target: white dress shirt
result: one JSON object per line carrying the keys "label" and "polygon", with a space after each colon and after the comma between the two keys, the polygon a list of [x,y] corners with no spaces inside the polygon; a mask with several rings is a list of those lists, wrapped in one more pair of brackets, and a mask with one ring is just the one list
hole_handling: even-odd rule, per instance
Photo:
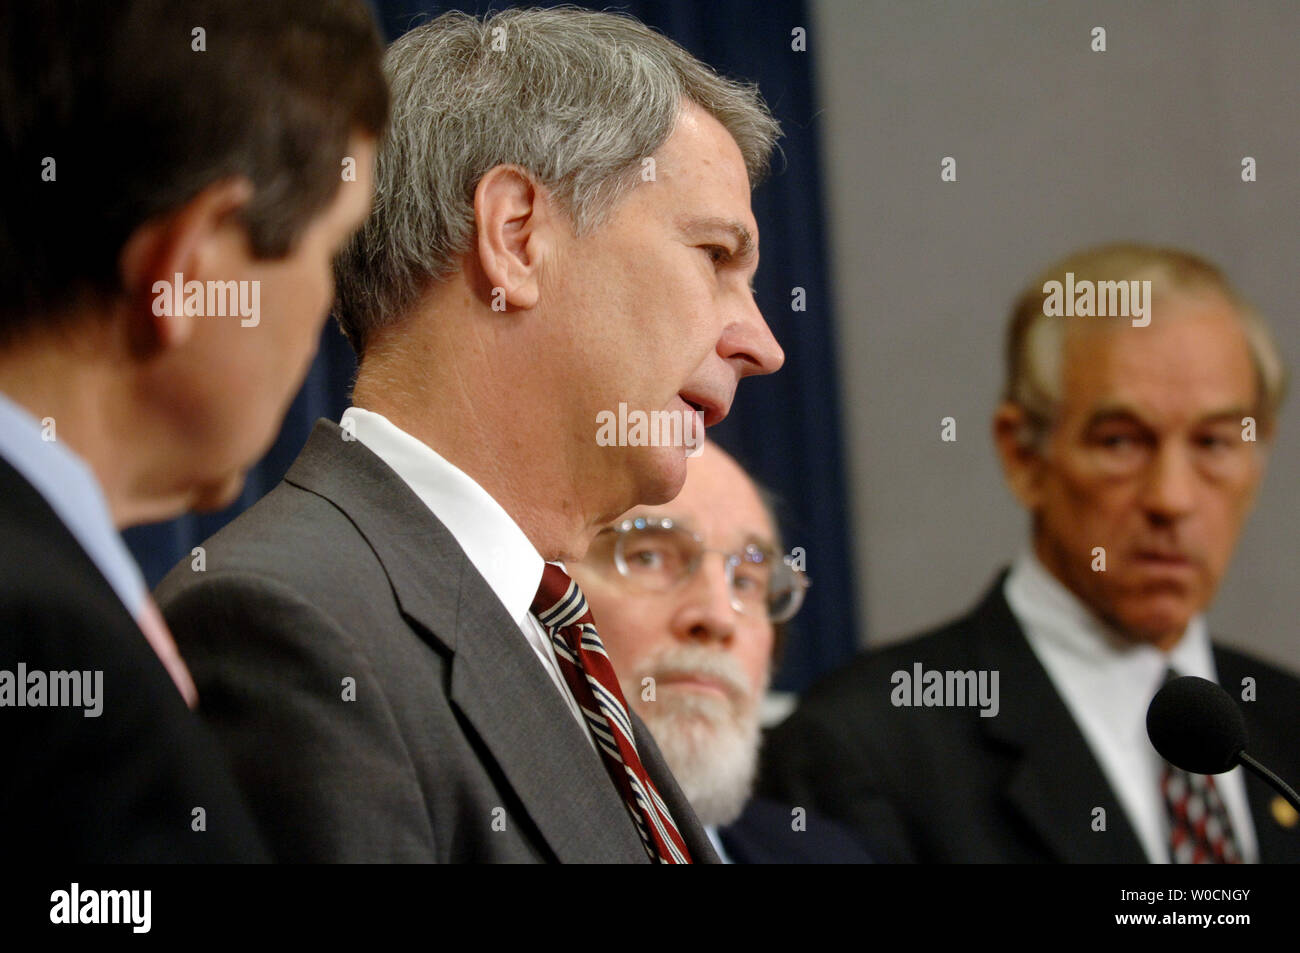
{"label": "white dress shirt", "polygon": [[560,670],[551,640],[530,609],[541,581],[545,562],[518,524],[479,484],[424,443],[405,432],[382,415],[353,406],[344,411],[340,424],[394,471],[446,527],[515,622],[593,747],[596,743]]}
{"label": "white dress shirt", "polygon": [[[1169,831],[1164,800],[1159,788],[1163,762],[1149,741],[1145,727],[1146,711],[1170,666],[1180,675],[1194,675],[1217,682],[1208,630],[1203,615],[1193,619],[1175,647],[1168,654],[1151,645],[1129,642],[1096,616],[1029,551],[1019,556],[1004,585],[1004,594],[1028,641],[1089,746],[1152,863],[1169,863]],[[1241,767],[1214,778],[1246,861],[1257,862],[1258,852]]]}
{"label": "white dress shirt", "polygon": [[721,840],[719,830],[716,825],[705,825],[704,830],[720,861],[725,864],[733,864],[734,862],[727,853]]}

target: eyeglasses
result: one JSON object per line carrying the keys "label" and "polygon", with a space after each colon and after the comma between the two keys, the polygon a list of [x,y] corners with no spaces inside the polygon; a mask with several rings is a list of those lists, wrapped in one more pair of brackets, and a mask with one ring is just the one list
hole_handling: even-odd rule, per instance
{"label": "eyeglasses", "polygon": [[708,552],[723,555],[732,608],[743,614],[766,618],[773,623],[787,622],[798,612],[810,582],[802,570],[792,567],[791,560],[766,547],[751,542],[738,554],[705,548],[702,538],[669,518],[640,517],[623,521],[612,529],[614,534],[613,561],[618,572],[636,586],[647,590],[666,592],[678,586],[694,575]]}

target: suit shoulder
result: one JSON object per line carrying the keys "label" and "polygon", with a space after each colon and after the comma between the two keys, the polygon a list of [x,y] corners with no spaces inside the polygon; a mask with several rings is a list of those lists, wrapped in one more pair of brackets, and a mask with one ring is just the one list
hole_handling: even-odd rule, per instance
{"label": "suit shoulder", "polygon": [[1266,679],[1280,690],[1288,692],[1291,696],[1300,698],[1300,676],[1294,672],[1242,650],[1225,646],[1217,642],[1213,645],[1221,677],[1254,677],[1258,680]]}
{"label": "suit shoulder", "polygon": [[1300,710],[1300,676],[1281,667],[1245,652],[1215,644],[1214,649],[1216,666],[1220,682],[1234,697],[1240,697],[1249,683],[1252,689],[1249,710],[1253,716],[1289,726],[1296,712]]}
{"label": "suit shoulder", "polygon": [[321,607],[327,607],[336,599],[346,599],[361,586],[371,583],[388,586],[378,559],[347,516],[327,499],[283,480],[275,489],[201,544],[202,556],[187,555],[172,568],[156,588],[157,601],[165,608],[195,589],[228,588],[279,590]]}
{"label": "suit shoulder", "polygon": [[[720,831],[724,844],[737,856],[737,862],[756,863],[823,863],[856,864],[872,863],[874,859],[855,833],[845,826],[823,815],[756,795],[748,801],[741,816],[730,826]],[[801,822],[797,827],[794,822],[797,818]]]}
{"label": "suit shoulder", "polygon": [[1295,717],[1300,708],[1300,679],[1295,674],[1240,650],[1226,648],[1215,644],[1215,660],[1219,681],[1238,704],[1246,720],[1249,738],[1248,750],[1266,764],[1286,776],[1294,777],[1300,774],[1300,758],[1293,745]]}
{"label": "suit shoulder", "polygon": [[975,659],[971,638],[974,623],[971,613],[937,627],[880,648],[864,650],[843,667],[830,673],[814,685],[805,695],[797,711],[814,710],[826,706],[838,710],[840,705],[848,701],[860,704],[864,697],[879,698],[881,685],[888,686],[894,671],[908,671],[918,662],[928,668],[969,668]]}
{"label": "suit shoulder", "polygon": [[118,655],[118,645],[139,635],[134,620],[97,567],[69,536],[30,537],[25,531],[9,532],[0,535],[0,633],[5,654],[20,652],[24,660],[34,665],[37,657],[53,660],[91,657],[97,652]]}

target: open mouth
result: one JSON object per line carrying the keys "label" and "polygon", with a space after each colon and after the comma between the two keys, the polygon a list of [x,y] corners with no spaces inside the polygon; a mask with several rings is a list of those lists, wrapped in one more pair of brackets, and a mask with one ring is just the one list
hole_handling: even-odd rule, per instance
{"label": "open mouth", "polygon": [[727,412],[719,405],[697,394],[682,392],[677,395],[685,404],[700,415],[705,427],[710,427],[724,419]]}

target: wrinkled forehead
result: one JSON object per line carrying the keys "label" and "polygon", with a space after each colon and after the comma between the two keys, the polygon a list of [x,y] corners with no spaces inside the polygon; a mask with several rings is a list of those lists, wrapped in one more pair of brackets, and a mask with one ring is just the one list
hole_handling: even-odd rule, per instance
{"label": "wrinkled forehead", "polygon": [[1069,318],[1062,354],[1062,404],[1071,411],[1086,412],[1100,405],[1126,405],[1163,417],[1195,416],[1254,404],[1258,396],[1258,380],[1243,324],[1233,305],[1217,293],[1199,294],[1169,290],[1152,296],[1150,325],[1141,328],[1122,319],[1089,317]]}
{"label": "wrinkled forehead", "polygon": [[737,222],[753,236],[757,247],[758,228],[751,209],[751,190],[747,167],[739,146],[723,124],[697,105],[685,100],[673,131],[653,156],[643,161],[640,188],[649,196],[653,196],[677,211],[689,211],[694,217]]}

